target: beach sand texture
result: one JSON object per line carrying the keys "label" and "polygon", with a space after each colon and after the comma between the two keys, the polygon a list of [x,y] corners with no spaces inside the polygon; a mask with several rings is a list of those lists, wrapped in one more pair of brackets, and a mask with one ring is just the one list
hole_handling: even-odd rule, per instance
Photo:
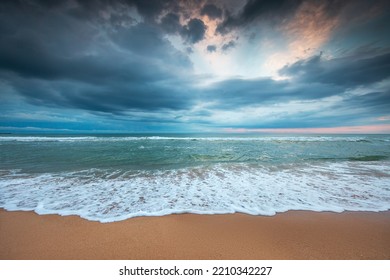
{"label": "beach sand texture", "polygon": [[209,215],[181,214],[158,217],[142,217],[129,219],[124,221],[104,224],[85,220],[76,216],[38,215],[32,212],[11,212],[0,210],[0,259],[7,259],[390,259],[390,212],[346,212],[342,213],[291,211],[273,216],[254,216],[241,214]]}

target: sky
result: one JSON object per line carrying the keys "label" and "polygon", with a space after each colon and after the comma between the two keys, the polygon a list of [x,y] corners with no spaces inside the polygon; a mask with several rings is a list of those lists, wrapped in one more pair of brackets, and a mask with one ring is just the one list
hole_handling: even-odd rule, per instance
{"label": "sky", "polygon": [[0,133],[86,133],[205,132],[246,133],[390,133],[390,1],[342,0],[321,1],[317,0],[224,0],[197,1],[129,0],[116,1],[102,0],[1,0],[0,6]]}

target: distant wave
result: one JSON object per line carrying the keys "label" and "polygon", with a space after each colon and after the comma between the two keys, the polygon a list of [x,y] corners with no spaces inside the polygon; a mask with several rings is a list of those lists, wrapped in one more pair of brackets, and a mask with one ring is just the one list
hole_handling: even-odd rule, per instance
{"label": "distant wave", "polygon": [[99,137],[70,137],[62,137],[42,136],[0,136],[0,141],[8,141],[29,142],[65,142],[84,141],[98,141]]}
{"label": "distant wave", "polygon": [[366,155],[366,156],[346,157],[347,158],[337,157],[327,157],[307,158],[307,160],[316,161],[338,161],[336,162],[343,161],[361,161],[363,162],[368,161],[366,162],[375,161],[382,161],[387,160],[390,158],[388,156],[376,155]]}
{"label": "distant wave", "polygon": [[345,142],[364,142],[369,143],[375,140],[388,142],[390,139],[368,139],[364,137],[359,137],[327,136],[293,136],[295,137],[288,136],[284,137],[284,136],[277,137],[271,136],[247,137],[175,137],[153,136],[142,136],[140,137],[132,136],[71,136],[73,137],[63,136],[59,137],[55,136],[0,136],[0,142],[8,141],[29,142],[81,142],[85,141],[96,142],[102,141],[103,142],[133,141],[148,140],[167,140],[190,141],[252,141],[275,142],[332,142],[336,141]]}

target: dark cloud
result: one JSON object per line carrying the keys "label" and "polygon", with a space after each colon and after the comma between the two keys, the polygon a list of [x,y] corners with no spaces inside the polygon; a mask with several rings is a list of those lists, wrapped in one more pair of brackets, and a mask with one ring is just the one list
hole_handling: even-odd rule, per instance
{"label": "dark cloud", "polygon": [[217,27],[216,32],[222,34],[226,34],[234,29],[247,27],[259,22],[263,25],[269,25],[271,26],[284,24],[296,14],[298,8],[303,7],[307,13],[315,13],[320,10],[327,19],[333,19],[338,16],[342,15],[343,22],[347,23],[351,21],[362,20],[364,13],[368,14],[377,13],[378,9],[385,10],[389,8],[389,4],[382,0],[375,1],[355,0],[331,0],[327,1],[315,0],[276,0],[272,1],[262,0],[248,0],[241,10],[237,13],[232,13],[226,10],[226,15],[221,23]]}
{"label": "dark cloud", "polygon": [[[276,30],[274,25],[288,22],[303,1],[270,1],[250,0],[238,7],[237,1],[184,1],[99,0],[49,1],[45,0],[11,1],[0,1],[0,94],[3,125],[18,126],[7,117],[8,112],[15,112],[19,110],[65,112],[70,115],[81,112],[79,120],[86,114],[96,116],[99,121],[111,120],[105,128],[117,125],[117,129],[126,129],[128,121],[155,128],[161,123],[172,123],[172,127],[190,120],[197,124],[219,126],[211,121],[216,113],[265,106],[284,106],[290,102],[303,103],[320,102],[325,99],[337,100],[325,118],[316,113],[304,111],[292,114],[285,111],[271,119],[246,124],[244,119],[240,126],[257,128],[260,122],[264,127],[308,127],[353,124],[361,117],[385,116],[389,115],[390,95],[386,82],[375,84],[390,77],[390,51],[382,46],[389,43],[384,28],[374,30],[384,38],[379,46],[363,39],[366,45],[351,51],[350,45],[356,44],[347,35],[341,46],[349,50],[332,53],[333,58],[321,54],[284,66],[278,73],[291,78],[277,81],[270,78],[245,79],[241,78],[229,78],[209,85],[209,75],[196,76],[188,54],[201,55],[198,47],[205,48],[209,53],[217,51],[217,46],[209,43],[193,45],[205,39],[207,25],[201,19],[193,18],[195,14],[206,15],[212,19],[220,19],[219,32],[223,34],[233,29],[248,30],[245,34],[218,47],[225,55],[235,47],[240,58],[250,59],[251,45],[238,41],[249,37],[249,43],[256,44],[265,33]],[[330,18],[342,14],[344,21],[355,12],[361,12],[366,5],[359,4],[354,11],[349,1],[314,1]],[[355,20],[354,30],[360,31],[362,26],[368,30],[372,27]],[[177,44],[183,51],[176,49],[176,37],[167,35],[180,35],[186,45]],[[264,26],[273,27],[263,34],[253,30]],[[347,34],[351,25],[346,24],[339,38]],[[28,125],[46,127],[47,124],[31,121]],[[363,93],[354,94],[357,89],[364,89]],[[379,24],[386,22],[387,18],[383,17]],[[87,125],[93,127],[92,117]],[[187,24],[181,25],[180,20],[184,20]],[[373,9],[367,9],[368,13],[373,13]],[[67,124],[58,122],[61,127]]]}
{"label": "dark cloud", "polygon": [[214,52],[216,52],[217,48],[216,45],[208,45],[207,47],[207,51],[211,53]]}
{"label": "dark cloud", "polygon": [[221,46],[222,51],[226,51],[225,52],[235,47],[236,45],[235,41],[232,40],[227,43],[223,44],[222,48]]}
{"label": "dark cloud", "polygon": [[[188,58],[182,53],[177,50],[166,40],[162,36],[158,29],[146,24],[139,24],[131,28],[121,28],[110,34],[113,42],[127,51],[125,56],[119,51],[114,48],[105,46],[105,42],[99,40],[89,42],[85,45],[80,44],[81,42],[77,37],[87,30],[80,29],[78,24],[68,27],[68,31],[62,34],[72,34],[72,36],[62,35],[66,38],[45,32],[37,27],[10,35],[5,33],[0,34],[1,40],[8,43],[0,45],[0,69],[13,72],[24,77],[47,79],[67,79],[88,82],[96,82],[108,80],[124,80],[157,79],[164,78],[170,75],[161,65],[164,59],[168,59],[169,63],[163,62],[174,71],[178,67],[190,68],[191,64]],[[66,44],[62,44],[64,39],[68,39]]]}
{"label": "dark cloud", "polygon": [[196,18],[192,18],[183,29],[181,33],[182,33],[183,37],[190,43],[196,43],[204,39],[205,34],[207,27],[202,20]]}
{"label": "dark cloud", "polygon": [[301,82],[317,82],[325,84],[332,84],[352,87],[377,82],[390,77],[390,52],[375,56],[363,58],[359,55],[347,56],[347,57],[328,59],[324,59],[321,54],[304,60],[300,60],[290,65],[284,66],[279,72],[279,74],[293,77]]}
{"label": "dark cloud", "polygon": [[66,104],[59,104],[71,107],[85,109],[90,111],[107,112],[115,113],[119,114],[134,109],[144,111],[154,111],[163,109],[180,110],[189,109],[192,104],[192,99],[179,87],[171,84],[163,86],[157,84],[141,83],[130,84],[110,85],[106,87],[95,88],[80,90],[70,94],[65,94],[66,100]]}
{"label": "dark cloud", "polygon": [[[116,1],[104,0],[76,0],[79,6],[74,8],[73,12],[78,15],[83,17],[92,15],[97,16],[100,12],[115,9],[126,9],[126,7],[135,7],[140,15],[142,15],[145,20],[154,22],[161,13],[165,11],[172,11],[177,9],[177,1],[171,0],[150,0],[146,1],[142,0],[120,0]],[[71,2],[65,0],[64,2]]]}
{"label": "dark cloud", "polygon": [[[146,1],[142,0],[127,0],[124,2],[135,5],[137,9],[140,13],[142,15],[149,18],[154,18],[158,16],[162,11],[166,9],[170,9],[174,4],[175,6],[175,1],[169,0],[150,0]],[[82,1],[84,0],[79,0]]]}
{"label": "dark cloud", "polygon": [[211,19],[217,19],[222,17],[222,9],[221,9],[216,6],[212,4],[205,4],[201,10],[201,14],[202,16],[206,15]]}
{"label": "dark cloud", "polygon": [[[108,112],[119,114],[127,110],[136,110],[153,111],[166,109],[177,110],[188,108],[192,101],[188,96],[191,89],[186,80],[193,67],[187,55],[174,48],[161,31],[158,25],[147,22],[134,24],[129,26],[121,23],[121,14],[112,14],[106,22],[80,18],[75,19],[72,14],[68,14],[64,0],[61,4],[48,6],[41,2],[31,2],[27,9],[15,8],[18,3],[9,3],[8,13],[0,13],[0,20],[4,32],[0,32],[0,41],[8,43],[0,45],[0,74],[9,86],[29,103],[39,106],[53,106],[67,108],[76,108],[99,112]],[[190,35],[192,39],[196,39],[196,29],[189,28]],[[86,1],[83,5],[87,6],[96,2],[104,5],[103,1]]]}
{"label": "dark cloud", "polygon": [[181,35],[184,40],[188,43],[194,44],[204,39],[205,34],[207,27],[202,20],[196,18],[192,19],[184,27],[180,23],[180,15],[173,13],[169,13],[161,19],[160,27],[168,33],[175,34],[175,33]]}
{"label": "dark cloud", "polygon": [[186,83],[175,81],[166,81],[162,82],[149,80],[143,80],[126,82],[122,81],[108,81],[103,84],[89,84],[72,81],[50,81],[12,77],[8,77],[8,82],[12,85],[14,90],[23,97],[29,103],[38,106],[49,107],[82,109],[94,112],[102,112],[118,114],[131,110],[150,112],[167,109],[174,110],[180,110],[189,109],[192,105],[194,101],[191,95],[193,93]]}
{"label": "dark cloud", "polygon": [[244,7],[240,16],[241,20],[248,21],[252,21],[257,18],[265,15],[276,14],[282,16],[289,12],[293,9],[300,5],[301,1],[295,0],[277,0],[273,1],[259,0],[249,0]]}
{"label": "dark cloud", "polygon": [[204,98],[214,102],[216,107],[219,108],[230,109],[239,107],[265,103],[278,98],[278,93],[287,89],[288,85],[286,82],[278,82],[271,79],[256,79],[252,80],[238,79],[231,79],[216,83],[205,92],[205,97]]}
{"label": "dark cloud", "polygon": [[327,97],[337,95],[343,92],[344,88],[342,87],[330,85],[325,85],[317,83],[307,84],[293,84],[287,81],[278,81],[268,78],[262,78],[260,79],[253,79],[249,80],[245,79],[231,79],[216,83],[201,93],[197,94],[201,96],[201,100],[207,100],[214,103],[214,109],[232,109],[241,107],[261,105],[269,105],[291,101],[306,100],[318,100]]}
{"label": "dark cloud", "polygon": [[182,28],[182,26],[180,24],[180,16],[176,14],[172,13],[169,13],[163,17],[161,21],[161,25],[165,31],[166,31],[169,33],[174,33],[179,32]]}
{"label": "dark cloud", "polygon": [[347,96],[343,103],[338,105],[339,107],[354,108],[361,108],[365,110],[370,116],[376,115],[380,116],[389,114],[390,102],[390,89],[379,91],[373,91],[365,94],[359,95]]}
{"label": "dark cloud", "polygon": [[[138,24],[131,28],[124,28],[110,34],[112,39],[120,46],[128,50],[133,54],[138,55],[137,59],[141,60],[150,61],[150,57],[159,61],[163,61],[167,66],[171,65],[173,67],[190,67],[191,64],[187,56],[184,55],[172,46],[170,42],[163,37],[164,36],[157,27],[152,26],[148,24]],[[155,65],[151,65],[151,67],[155,67]]]}
{"label": "dark cloud", "polygon": [[273,1],[261,0],[249,0],[245,5],[238,15],[232,15],[228,13],[223,21],[218,26],[216,31],[219,33],[224,34],[230,31],[235,28],[241,27],[247,25],[256,20],[274,20],[278,22],[282,19],[286,19],[287,17],[292,15],[302,2],[301,0],[277,0]]}

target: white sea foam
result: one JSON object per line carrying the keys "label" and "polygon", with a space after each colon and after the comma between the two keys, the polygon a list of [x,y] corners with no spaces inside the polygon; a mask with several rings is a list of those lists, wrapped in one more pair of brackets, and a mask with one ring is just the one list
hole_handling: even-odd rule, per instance
{"label": "white sea foam", "polygon": [[28,142],[65,142],[86,141],[95,141],[99,139],[99,137],[88,137],[90,136],[84,137],[70,137],[66,136],[62,137],[42,136],[2,136],[4,137],[0,137],[0,141],[7,141]]}
{"label": "white sea foam", "polygon": [[103,222],[112,222],[138,216],[159,216],[174,213],[184,213],[213,214],[241,212],[256,215],[272,215],[289,210],[333,211],[340,212],[345,210],[356,211],[384,211],[390,209],[390,167],[387,162],[362,163],[358,162],[343,162],[341,163],[321,163],[314,165],[257,166],[244,164],[226,165],[221,164],[210,167],[198,167],[175,170],[155,171],[110,171],[95,169],[71,173],[43,174],[38,175],[22,174],[18,171],[3,171],[0,180],[0,206],[8,210],[33,210],[40,214],[78,215],[86,219]]}

